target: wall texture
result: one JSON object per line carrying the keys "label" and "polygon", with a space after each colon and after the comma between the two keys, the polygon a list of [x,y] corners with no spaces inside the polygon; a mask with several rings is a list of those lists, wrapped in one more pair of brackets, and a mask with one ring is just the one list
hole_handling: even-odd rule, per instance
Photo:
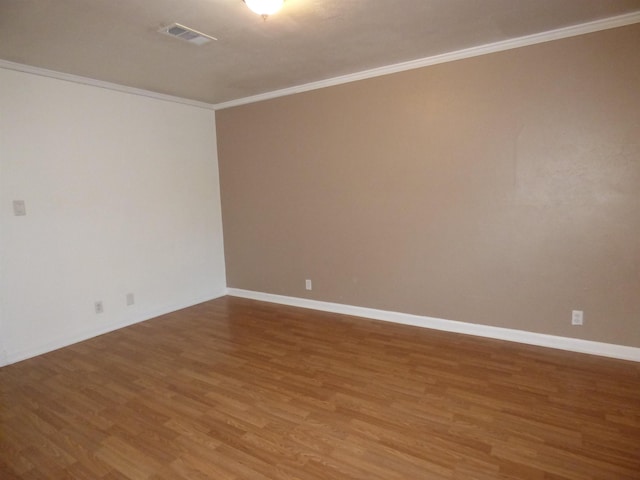
{"label": "wall texture", "polygon": [[[216,113],[228,287],[244,289],[640,347],[640,54],[640,25],[635,25],[391,75],[223,110]],[[585,326],[570,326],[571,309],[585,310]],[[314,280],[312,292],[304,291],[305,278]]]}
{"label": "wall texture", "polygon": [[[11,362],[106,331],[224,294],[226,285],[222,241],[214,111],[14,71],[0,69],[0,226],[1,230],[0,331],[5,362]],[[26,200],[27,216],[13,216],[12,201],[16,199]],[[94,311],[94,301],[103,300],[104,313],[97,315]],[[135,305],[126,307],[125,295],[135,293]]]}

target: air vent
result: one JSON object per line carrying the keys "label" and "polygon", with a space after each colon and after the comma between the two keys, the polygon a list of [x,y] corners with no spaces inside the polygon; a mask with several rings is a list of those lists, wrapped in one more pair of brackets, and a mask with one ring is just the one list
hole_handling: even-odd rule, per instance
{"label": "air vent", "polygon": [[202,45],[217,39],[182,25],[177,23],[175,23],[168,26],[160,28],[159,32],[184,40],[197,45]]}

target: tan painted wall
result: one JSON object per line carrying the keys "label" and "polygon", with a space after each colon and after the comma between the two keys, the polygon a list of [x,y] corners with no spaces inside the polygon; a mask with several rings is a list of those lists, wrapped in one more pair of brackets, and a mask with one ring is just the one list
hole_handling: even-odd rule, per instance
{"label": "tan painted wall", "polygon": [[[640,347],[640,24],[411,71],[218,111],[217,124],[228,286],[258,291]],[[585,310],[585,326],[570,327],[571,309]],[[304,278],[313,279],[314,291],[304,291]]]}

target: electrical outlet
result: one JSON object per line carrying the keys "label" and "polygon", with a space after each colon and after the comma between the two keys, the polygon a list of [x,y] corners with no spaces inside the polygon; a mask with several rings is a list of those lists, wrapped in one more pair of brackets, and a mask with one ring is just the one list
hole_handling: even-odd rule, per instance
{"label": "electrical outlet", "polygon": [[572,310],[571,324],[577,326],[583,325],[583,311],[577,310]]}
{"label": "electrical outlet", "polygon": [[96,314],[100,314],[104,312],[104,309],[102,301],[96,301],[94,304]]}
{"label": "electrical outlet", "polygon": [[135,301],[135,298],[133,293],[127,293],[126,296],[126,305],[129,306],[134,305]]}
{"label": "electrical outlet", "polygon": [[14,200],[13,203],[13,207],[14,215],[17,216],[25,216],[26,214],[26,208],[25,201],[23,200]]}
{"label": "electrical outlet", "polygon": [[305,282],[305,286],[306,290],[312,290],[312,281],[310,279],[306,279]]}

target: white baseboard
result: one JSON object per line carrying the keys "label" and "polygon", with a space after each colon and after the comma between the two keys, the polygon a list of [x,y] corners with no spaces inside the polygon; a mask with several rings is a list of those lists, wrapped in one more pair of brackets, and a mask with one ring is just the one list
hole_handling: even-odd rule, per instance
{"label": "white baseboard", "polygon": [[374,309],[293,297],[265,293],[232,288],[227,288],[227,295],[292,306],[384,321],[407,325],[509,341],[514,342],[613,358],[640,362],[640,348],[544,334],[512,329],[455,321],[423,316]]}
{"label": "white baseboard", "polygon": [[226,295],[226,290],[214,293],[214,295],[194,298],[187,302],[177,304],[167,305],[141,313],[134,318],[125,320],[97,329],[90,329],[63,335],[25,350],[10,352],[6,352],[5,358],[0,358],[0,366],[11,364],[65,347],[85,340],[141,322],[166,314]]}

